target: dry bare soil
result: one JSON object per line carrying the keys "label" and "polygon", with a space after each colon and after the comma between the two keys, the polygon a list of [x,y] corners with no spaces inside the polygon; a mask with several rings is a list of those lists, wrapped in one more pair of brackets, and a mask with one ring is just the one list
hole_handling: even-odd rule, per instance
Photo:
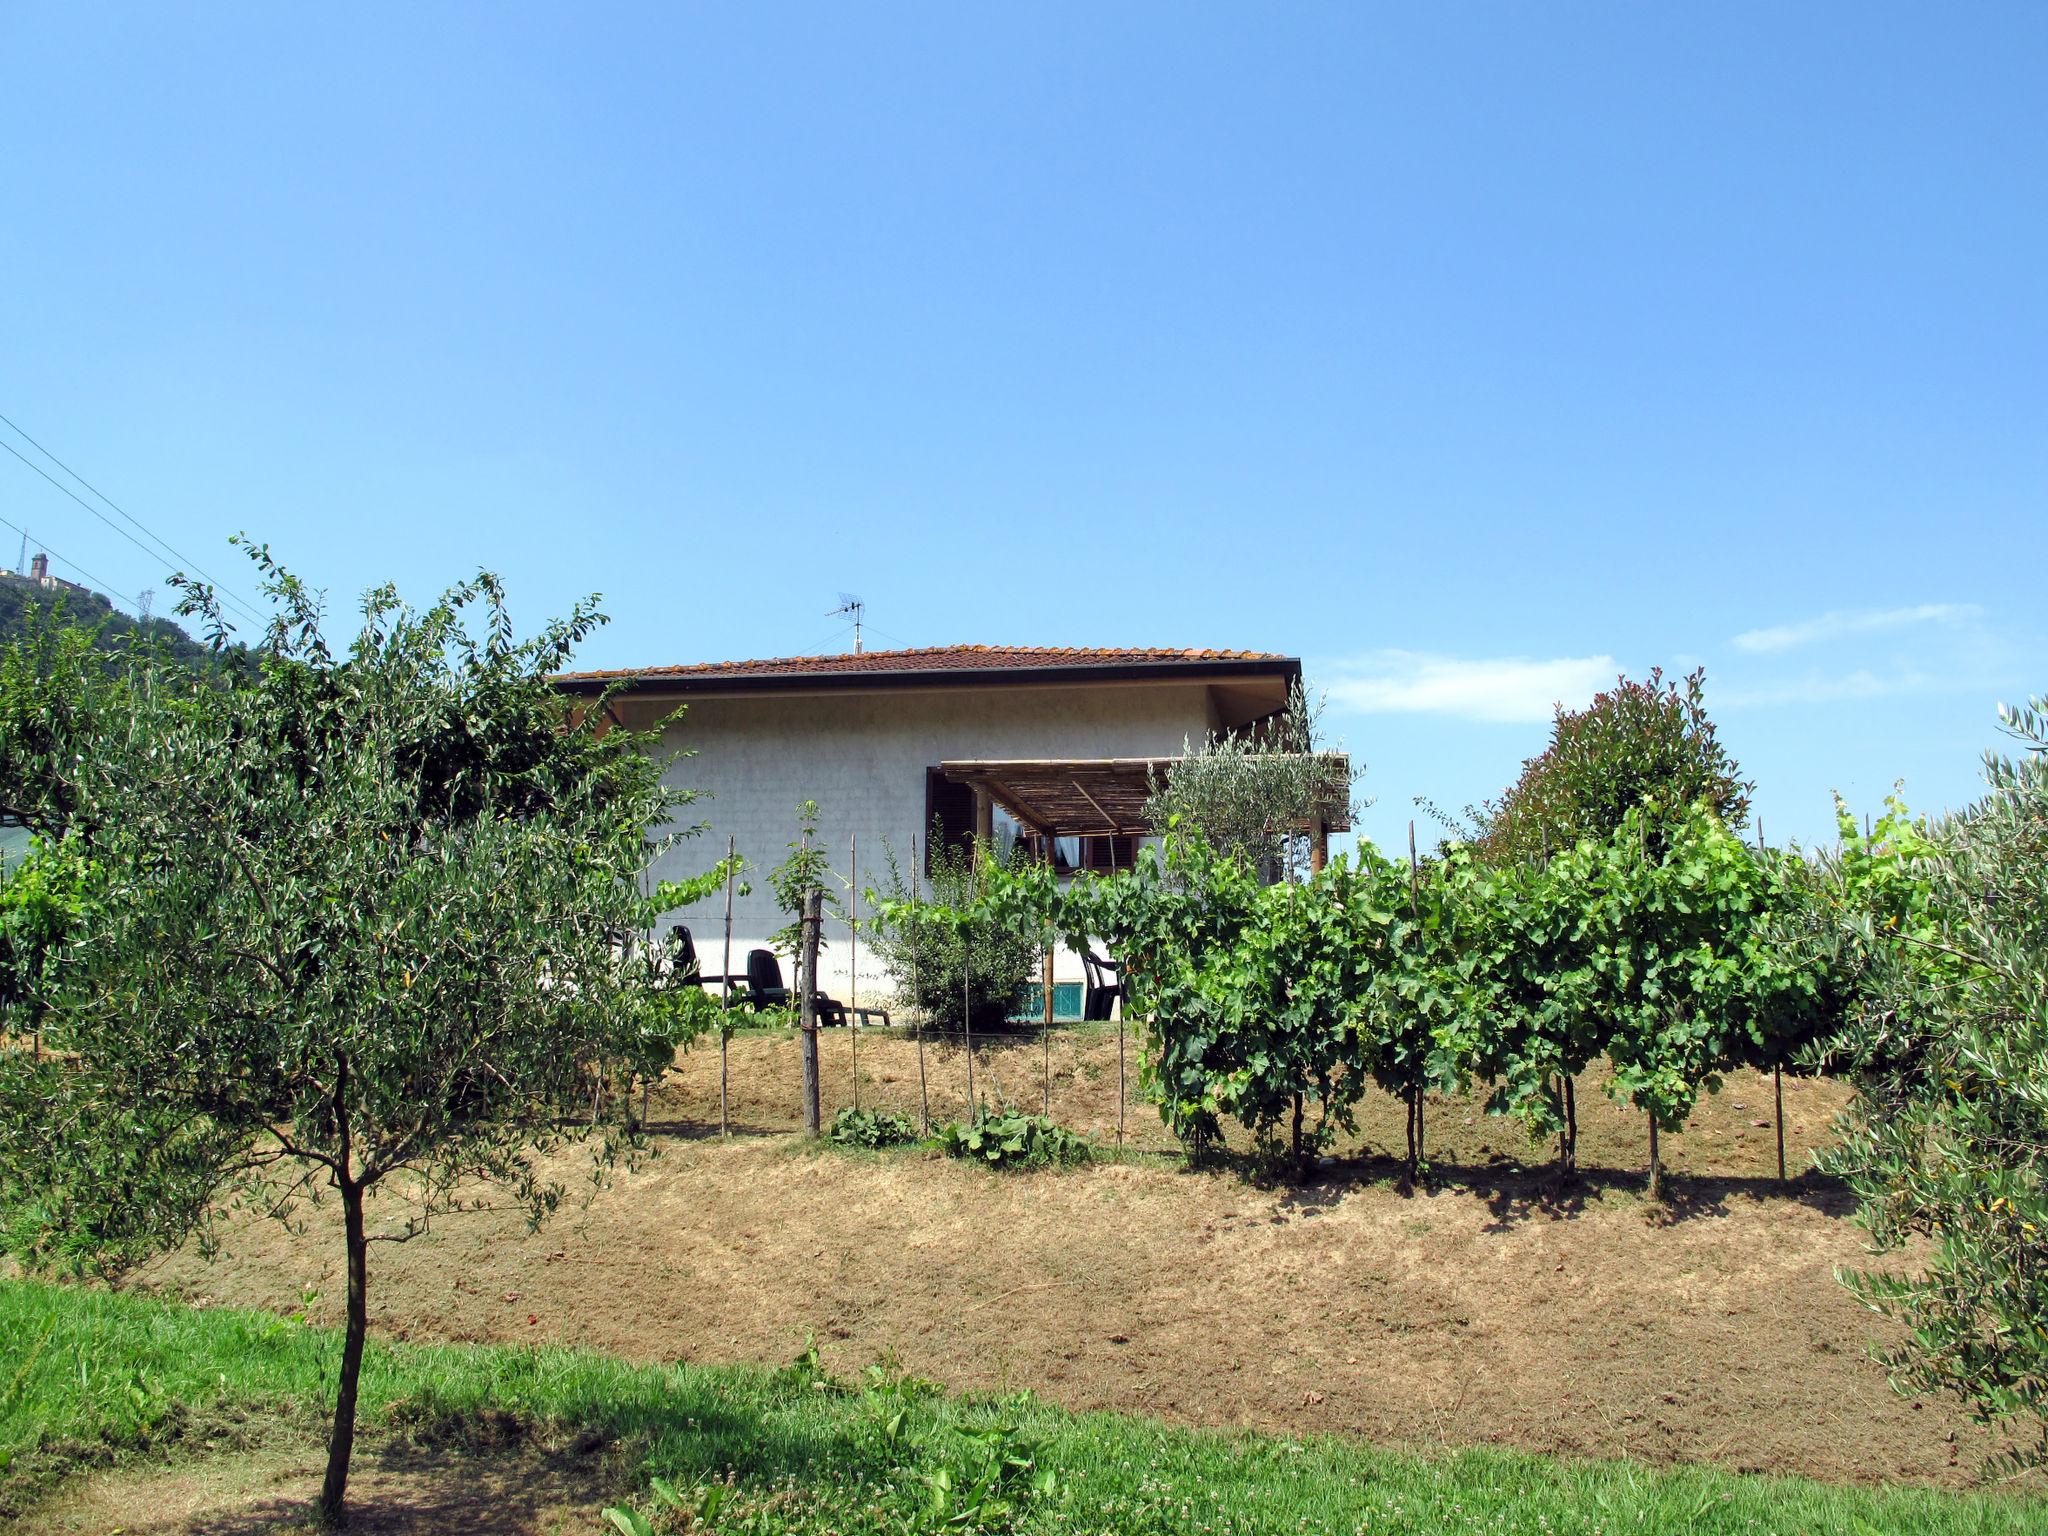
{"label": "dry bare soil", "polygon": [[[755,1034],[732,1043],[730,1137],[718,1136],[718,1047],[693,1050],[651,1106],[660,1154],[532,1234],[519,1216],[484,1212],[441,1219],[426,1238],[373,1249],[372,1328],[403,1339],[574,1343],[638,1360],[784,1361],[814,1335],[833,1367],[851,1371],[885,1355],[956,1390],[1030,1388],[1069,1407],[1126,1410],[1197,1424],[1353,1434],[1390,1446],[1491,1443],[1570,1455],[1696,1461],[1849,1482],[1967,1483],[1984,1446],[1953,1408],[1898,1398],[1866,1354],[1885,1329],[1834,1281],[1833,1268],[1866,1260],[1843,1191],[1813,1175],[1777,1184],[1771,1082],[1745,1075],[1705,1102],[1688,1134],[1665,1139],[1674,1197],[1661,1214],[1642,1201],[1643,1124],[1581,1083],[1583,1179],[1561,1189],[1525,1135],[1464,1101],[1432,1102],[1429,1131],[1440,1182],[1412,1197],[1395,1188],[1388,1149],[1401,1141],[1401,1106],[1374,1095],[1341,1154],[1304,1185],[1265,1182],[1242,1166],[1182,1172],[1149,1106],[1129,1108],[1124,1157],[1074,1172],[1002,1176],[923,1152],[868,1157],[807,1150],[797,1141],[798,1057],[789,1037]],[[140,1283],[201,1301],[296,1310],[311,1289],[316,1320],[339,1322],[342,1291],[336,1224],[319,1211],[301,1236],[253,1215],[231,1224],[217,1262],[186,1250],[150,1267]],[[1118,1041],[1101,1033],[1053,1040],[1053,1114],[1116,1145]],[[919,1070],[913,1041],[870,1032],[859,1041],[864,1099],[918,1112]],[[1035,1039],[985,1044],[976,1055],[977,1092],[1039,1108],[1045,1060]],[[1829,1083],[1785,1083],[1790,1165],[1804,1169],[1844,1095]],[[924,1072],[935,1118],[958,1113],[966,1096],[963,1052],[932,1044]],[[826,1111],[851,1099],[850,1036],[826,1036]]]}
{"label": "dry bare soil", "polygon": [[[324,1467],[324,1450],[302,1439],[281,1439],[277,1447],[263,1451],[96,1472],[73,1480],[12,1529],[46,1536],[317,1536],[321,1529],[311,1505]],[[528,1450],[472,1451],[452,1456],[368,1444],[359,1452],[350,1482],[351,1536],[385,1536],[429,1532],[492,1532],[539,1536],[583,1536],[598,1528],[606,1493],[617,1493],[586,1460]]]}

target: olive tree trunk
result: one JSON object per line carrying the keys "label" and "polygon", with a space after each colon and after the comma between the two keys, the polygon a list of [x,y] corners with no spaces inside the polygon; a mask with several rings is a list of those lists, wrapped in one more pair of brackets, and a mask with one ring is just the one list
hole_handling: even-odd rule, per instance
{"label": "olive tree trunk", "polygon": [[367,1249],[362,1186],[344,1175],[339,1182],[344,1215],[347,1252],[347,1320],[328,1459],[317,1511],[324,1524],[332,1525],[341,1521],[354,1441],[360,1370],[367,1329]]}

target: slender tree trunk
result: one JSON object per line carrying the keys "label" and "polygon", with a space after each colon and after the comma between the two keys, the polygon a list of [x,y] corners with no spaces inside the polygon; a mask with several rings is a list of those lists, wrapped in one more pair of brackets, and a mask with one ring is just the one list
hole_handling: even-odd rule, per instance
{"label": "slender tree trunk", "polygon": [[332,1526],[342,1519],[354,1440],[360,1369],[367,1329],[367,1243],[361,1186],[344,1176],[341,1185],[347,1252],[347,1320],[327,1466],[318,1505],[320,1519]]}
{"label": "slender tree trunk", "polygon": [[1576,1144],[1577,1136],[1575,1090],[1575,1080],[1568,1072],[1564,1079],[1565,1108],[1567,1143],[1567,1167],[1569,1172],[1576,1173]]}
{"label": "slender tree trunk", "polygon": [[[975,1061],[971,1019],[971,999],[970,990],[973,935],[966,928],[961,932],[962,950],[962,980],[963,1036],[966,1059],[966,1075],[969,1125],[979,1125],[981,1118],[975,1091],[974,1070]],[[970,908],[974,899],[976,865],[970,862],[968,885],[968,900]],[[978,842],[971,851],[971,858],[978,861],[981,846]]]}
{"label": "slender tree trunk", "polygon": [[1049,946],[1045,952],[1042,965],[1043,1041],[1043,1114],[1050,1119],[1050,1094],[1051,1084],[1050,1045],[1054,1019],[1054,1001],[1053,951]]}
{"label": "slender tree trunk", "polygon": [[817,959],[821,922],[821,893],[814,889],[806,893],[801,911],[801,943],[798,966],[798,979],[800,991],[799,1016],[802,1058],[805,1126],[807,1135],[815,1139],[821,1132],[818,1032],[819,1027],[816,1004]]}
{"label": "slender tree trunk", "polygon": [[1417,1176],[1419,1161],[1418,1130],[1415,1098],[1412,1089],[1404,1092],[1406,1156],[1405,1182],[1412,1189]]}
{"label": "slender tree trunk", "polygon": [[910,930],[911,992],[912,1000],[918,1011],[915,1032],[920,1100],[920,1133],[929,1137],[931,1127],[924,1033],[924,1023],[927,1010],[921,990],[918,959],[923,943],[922,931],[918,926],[917,909],[920,892],[920,859],[917,840],[914,836],[910,842],[912,871],[912,914]]}
{"label": "slender tree trunk", "polygon": [[1557,1157],[1559,1173],[1561,1177],[1568,1172],[1568,1135],[1562,1117],[1563,1099],[1563,1077],[1561,1073],[1555,1087],[1559,1097],[1560,1121]]}
{"label": "slender tree trunk", "polygon": [[858,1044],[861,1015],[858,1009],[858,920],[859,898],[857,852],[857,834],[850,834],[850,914],[849,918],[851,962],[848,1018],[852,1077],[852,1106],[857,1115],[860,1110],[860,1074],[858,1062]]}
{"label": "slender tree trunk", "polygon": [[1648,1196],[1651,1202],[1658,1202],[1661,1198],[1661,1171],[1658,1127],[1653,1112],[1650,1117],[1649,1141],[1650,1151]]}
{"label": "slender tree trunk", "polygon": [[1118,1004],[1118,1121],[1117,1136],[1119,1152],[1124,1145],[1127,1095],[1127,1078],[1126,1025],[1120,1004]]}
{"label": "slender tree trunk", "polygon": [[1776,1063],[1774,1069],[1775,1118],[1778,1180],[1782,1183],[1786,1181],[1786,1168],[1782,1077],[1782,1063]]}
{"label": "slender tree trunk", "polygon": [[1303,1095],[1297,1091],[1292,1098],[1291,1139],[1292,1158],[1298,1175],[1303,1171]]}
{"label": "slender tree trunk", "polygon": [[729,1135],[729,1065],[730,1013],[732,985],[731,968],[734,890],[737,863],[736,854],[736,836],[729,836],[725,890],[724,933],[720,1009],[720,1136]]}

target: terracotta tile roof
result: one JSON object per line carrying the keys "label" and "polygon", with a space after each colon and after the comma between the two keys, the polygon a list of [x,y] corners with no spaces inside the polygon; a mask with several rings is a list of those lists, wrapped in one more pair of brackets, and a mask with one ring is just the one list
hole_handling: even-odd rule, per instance
{"label": "terracotta tile roof", "polygon": [[555,680],[567,684],[597,684],[630,679],[642,684],[738,682],[760,678],[842,677],[855,674],[900,678],[907,675],[1105,668],[1199,666],[1218,663],[1288,663],[1292,659],[1279,654],[1219,649],[1019,647],[957,645],[894,650],[562,673]]}

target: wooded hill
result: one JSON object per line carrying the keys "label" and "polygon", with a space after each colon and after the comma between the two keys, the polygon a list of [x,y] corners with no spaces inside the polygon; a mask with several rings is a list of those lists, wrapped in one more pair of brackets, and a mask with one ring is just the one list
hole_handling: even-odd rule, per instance
{"label": "wooded hill", "polygon": [[162,642],[176,658],[198,661],[208,655],[208,648],[171,620],[155,617],[140,621],[120,611],[103,594],[77,591],[50,592],[25,576],[0,573],[0,644],[28,632],[36,612],[59,612],[66,622],[98,630],[101,647],[109,648],[122,636],[139,636]]}

